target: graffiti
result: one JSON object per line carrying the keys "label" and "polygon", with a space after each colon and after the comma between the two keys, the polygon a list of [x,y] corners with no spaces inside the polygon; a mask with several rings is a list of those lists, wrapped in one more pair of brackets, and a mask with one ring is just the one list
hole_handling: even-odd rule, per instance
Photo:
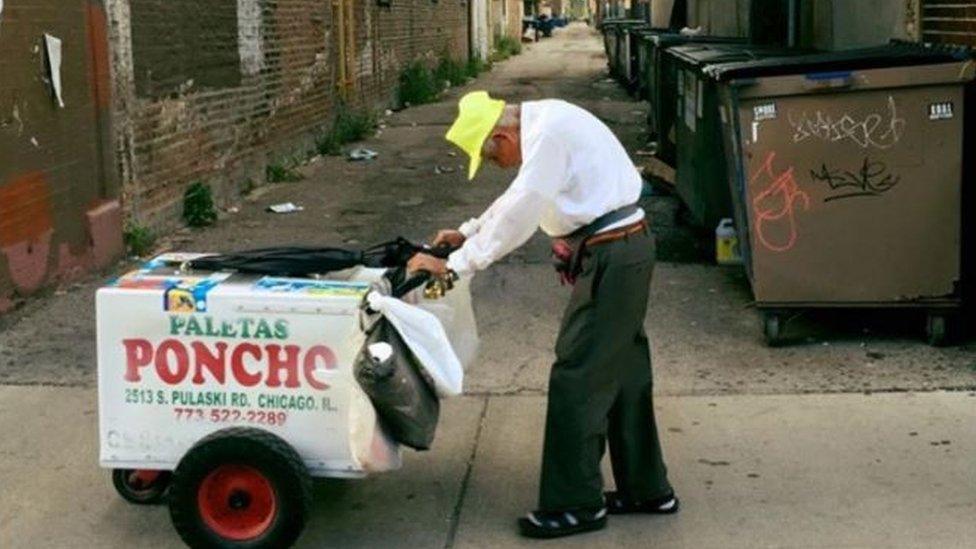
{"label": "graffiti", "polygon": [[900,117],[893,97],[889,96],[885,114],[874,113],[862,118],[846,114],[838,118],[818,110],[811,115],[804,111],[797,119],[791,112],[788,120],[794,131],[793,139],[794,143],[800,143],[810,139],[818,139],[831,143],[836,143],[848,141],[866,149],[873,147],[881,150],[889,149],[901,141],[907,123],[905,119]]}
{"label": "graffiti", "polygon": [[827,167],[826,163],[822,164],[820,170],[811,170],[811,176],[816,183],[826,183],[831,191],[836,193],[824,199],[825,202],[858,197],[880,196],[895,187],[900,182],[900,177],[891,173],[883,162],[873,161],[866,157],[861,167],[856,173],[844,170],[832,170]]}
{"label": "graffiti", "polygon": [[759,187],[763,189],[752,201],[757,239],[767,249],[773,252],[786,252],[793,248],[798,237],[795,215],[797,207],[808,210],[810,201],[809,196],[799,188],[794,176],[794,168],[790,167],[785,171],[778,173],[774,170],[775,152],[770,152],[767,158],[758,171],[750,180],[750,188]]}

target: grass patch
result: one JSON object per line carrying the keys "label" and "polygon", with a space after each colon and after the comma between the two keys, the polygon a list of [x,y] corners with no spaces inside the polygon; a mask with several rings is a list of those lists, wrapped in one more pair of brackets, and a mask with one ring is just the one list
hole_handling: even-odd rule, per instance
{"label": "grass patch", "polygon": [[266,181],[269,183],[292,182],[300,181],[302,177],[294,167],[279,163],[269,163],[266,168]]}
{"label": "grass patch", "polygon": [[521,43],[518,39],[507,36],[497,35],[495,41],[495,54],[492,56],[494,60],[504,60],[521,53],[522,47]]}
{"label": "grass patch", "polygon": [[400,103],[404,105],[418,105],[432,102],[436,99],[441,89],[435,78],[434,73],[420,60],[416,60],[407,66],[400,76],[399,97]]}
{"label": "grass patch", "polygon": [[195,182],[188,188],[184,194],[183,213],[182,215],[185,222],[192,227],[203,227],[212,225],[217,220],[217,212],[214,204],[212,192],[209,186],[205,185],[201,182]]}
{"label": "grass patch", "polygon": [[147,228],[139,225],[130,223],[126,227],[123,234],[124,242],[129,255],[141,257],[148,255],[153,250],[156,240],[155,234]]}
{"label": "grass patch", "polygon": [[337,108],[337,115],[330,129],[324,132],[315,139],[315,148],[318,153],[324,155],[340,155],[342,145],[362,140],[371,135],[375,130],[377,123],[375,115],[367,109],[357,110],[350,109],[341,103]]}
{"label": "grass patch", "polygon": [[437,67],[434,72],[435,82],[443,85],[445,82],[451,86],[458,86],[466,83],[468,76],[467,66],[453,59],[446,50],[442,55]]}
{"label": "grass patch", "polygon": [[475,78],[482,73],[491,69],[491,62],[482,59],[478,54],[469,59],[465,66],[466,75],[471,78]]}

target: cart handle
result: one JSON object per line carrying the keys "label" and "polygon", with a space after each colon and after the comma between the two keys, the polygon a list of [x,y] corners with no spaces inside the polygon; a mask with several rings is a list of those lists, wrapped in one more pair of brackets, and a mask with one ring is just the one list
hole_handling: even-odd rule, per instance
{"label": "cart handle", "polygon": [[427,283],[432,278],[432,274],[428,271],[418,271],[392,290],[391,292],[392,296],[399,299]]}

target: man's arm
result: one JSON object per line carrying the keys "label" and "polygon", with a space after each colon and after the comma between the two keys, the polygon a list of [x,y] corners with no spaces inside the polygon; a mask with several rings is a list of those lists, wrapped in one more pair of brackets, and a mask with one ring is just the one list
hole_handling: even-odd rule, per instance
{"label": "man's arm", "polygon": [[520,187],[514,187],[502,195],[505,199],[501,206],[495,209],[492,215],[486,219],[477,232],[468,237],[463,246],[449,257],[446,268],[460,274],[467,274],[483,269],[528,241],[537,229],[545,206],[545,199],[540,195]]}

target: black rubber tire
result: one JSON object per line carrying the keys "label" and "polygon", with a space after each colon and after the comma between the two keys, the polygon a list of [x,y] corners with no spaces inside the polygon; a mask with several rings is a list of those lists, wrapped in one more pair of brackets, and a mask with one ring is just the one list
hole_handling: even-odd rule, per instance
{"label": "black rubber tire", "polygon": [[943,313],[930,313],[927,315],[926,330],[926,334],[928,345],[935,347],[943,347],[948,345],[949,341],[949,330],[950,316]]}
{"label": "black rubber tire", "polygon": [[[192,548],[208,549],[212,548],[229,549],[286,548],[293,545],[305,527],[312,500],[312,482],[306,467],[297,453],[286,441],[271,433],[256,428],[236,427],[216,432],[199,441],[183,458],[174,473],[169,499],[169,508],[173,525],[185,543]],[[258,537],[242,541],[226,539],[208,527],[201,516],[198,503],[199,487],[208,474],[220,466],[229,464],[244,465],[254,468],[264,476],[275,490],[276,514],[267,530]]]}
{"label": "black rubber tire", "polygon": [[153,505],[162,503],[165,498],[171,482],[172,473],[168,471],[162,471],[158,477],[148,487],[134,487],[131,482],[131,474],[135,471],[131,469],[113,469],[112,474],[113,486],[121,497],[131,503],[139,505]]}
{"label": "black rubber tire", "polygon": [[763,312],[762,315],[763,330],[764,336],[767,346],[774,347],[781,345],[783,341],[783,320],[781,314],[774,312]]}

